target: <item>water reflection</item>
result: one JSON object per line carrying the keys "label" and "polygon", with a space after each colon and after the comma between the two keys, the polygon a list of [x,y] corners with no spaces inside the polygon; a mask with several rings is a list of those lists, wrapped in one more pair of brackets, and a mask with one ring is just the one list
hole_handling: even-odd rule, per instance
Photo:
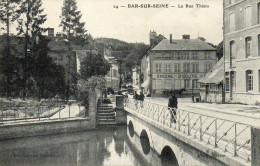
{"label": "water reflection", "polygon": [[166,149],[162,155],[155,153],[150,147],[149,139],[146,132],[140,138],[135,134],[130,133],[126,126],[120,126],[118,127],[113,127],[101,128],[97,130],[64,134],[46,136],[32,137],[0,141],[0,165],[7,165],[14,166],[18,165],[27,166],[41,165],[70,166],[76,166],[87,165],[91,166],[112,165],[134,165],[139,166],[152,165],[156,166],[165,165],[169,165],[178,166],[178,162],[175,156],[173,157],[174,152],[169,153],[169,149]]}

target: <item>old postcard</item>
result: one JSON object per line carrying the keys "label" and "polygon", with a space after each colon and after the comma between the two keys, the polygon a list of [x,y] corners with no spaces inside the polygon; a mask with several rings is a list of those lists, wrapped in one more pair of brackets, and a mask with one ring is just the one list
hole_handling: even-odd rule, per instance
{"label": "old postcard", "polygon": [[53,166],[76,165],[103,166],[141,166],[145,165],[158,166],[224,166],[228,165],[259,166],[260,162],[260,17],[260,0],[254,0],[0,0],[0,166],[12,165]]}

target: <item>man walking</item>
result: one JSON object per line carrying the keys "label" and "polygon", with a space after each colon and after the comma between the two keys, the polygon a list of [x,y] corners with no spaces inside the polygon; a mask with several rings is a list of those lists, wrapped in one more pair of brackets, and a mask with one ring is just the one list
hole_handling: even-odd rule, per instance
{"label": "man walking", "polygon": [[141,90],[139,97],[140,102],[140,106],[143,107],[143,102],[145,97],[142,91]]}
{"label": "man walking", "polygon": [[175,122],[176,124],[176,111],[178,103],[177,98],[175,95],[175,93],[171,91],[170,94],[172,95],[169,97],[168,106],[169,108],[170,106],[171,120],[174,124]]}

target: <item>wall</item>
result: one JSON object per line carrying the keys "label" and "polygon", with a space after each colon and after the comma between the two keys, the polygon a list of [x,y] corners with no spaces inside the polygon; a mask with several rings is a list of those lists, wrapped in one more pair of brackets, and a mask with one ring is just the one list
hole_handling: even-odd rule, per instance
{"label": "wall", "polygon": [[90,119],[82,118],[79,118],[75,119],[55,120],[48,121],[48,120],[44,121],[26,122],[21,123],[17,124],[8,124],[0,126],[0,140],[3,139],[17,138],[22,137],[35,136],[42,135],[57,134],[61,133],[72,132],[90,129],[95,129],[96,125]]}

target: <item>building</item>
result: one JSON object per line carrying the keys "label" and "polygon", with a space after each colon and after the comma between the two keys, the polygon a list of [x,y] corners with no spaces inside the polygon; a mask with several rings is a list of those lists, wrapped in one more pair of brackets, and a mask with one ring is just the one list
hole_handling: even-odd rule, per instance
{"label": "building", "polygon": [[145,93],[153,95],[160,95],[166,90],[179,90],[185,88],[188,93],[199,93],[199,87],[197,81],[205,75],[216,63],[216,49],[204,41],[200,39],[190,39],[190,35],[183,35],[183,38],[178,40],[173,40],[170,34],[170,40],[164,39],[158,44],[154,48],[150,49],[146,55],[142,59],[141,70],[144,75],[144,82],[142,85]]}
{"label": "building", "polygon": [[235,102],[242,103],[255,104],[260,103],[260,35],[260,4],[259,0],[224,0],[224,46],[225,68],[225,102]]}
{"label": "building", "polygon": [[75,50],[71,51],[69,51],[68,41],[66,39],[59,37],[52,37],[51,35],[51,40],[48,45],[49,47],[49,49],[48,56],[52,57],[55,63],[63,66],[65,70],[65,75],[66,83],[73,84],[71,83],[76,83],[77,64],[77,55]]}
{"label": "building", "polygon": [[133,87],[138,87],[139,89],[140,83],[140,67],[138,66],[134,66],[132,69],[132,81],[133,79],[132,84]]}
{"label": "building", "polygon": [[203,78],[199,79],[199,81],[197,82],[201,83],[200,88],[200,98],[202,102],[217,103],[223,103],[223,97],[224,93],[223,84],[224,76],[223,78],[224,72],[224,57],[217,62],[217,63]]}
{"label": "building", "polygon": [[111,88],[114,90],[118,90],[120,85],[120,73],[119,75],[120,65],[122,65],[118,63],[116,58],[114,57],[119,56],[120,58],[120,52],[122,56],[122,52],[118,51],[113,51],[113,50],[112,46],[108,44],[99,43],[95,45],[97,46],[97,47],[103,55],[104,57],[111,66],[109,71],[107,75],[105,76],[106,82],[106,86],[107,88]]}

